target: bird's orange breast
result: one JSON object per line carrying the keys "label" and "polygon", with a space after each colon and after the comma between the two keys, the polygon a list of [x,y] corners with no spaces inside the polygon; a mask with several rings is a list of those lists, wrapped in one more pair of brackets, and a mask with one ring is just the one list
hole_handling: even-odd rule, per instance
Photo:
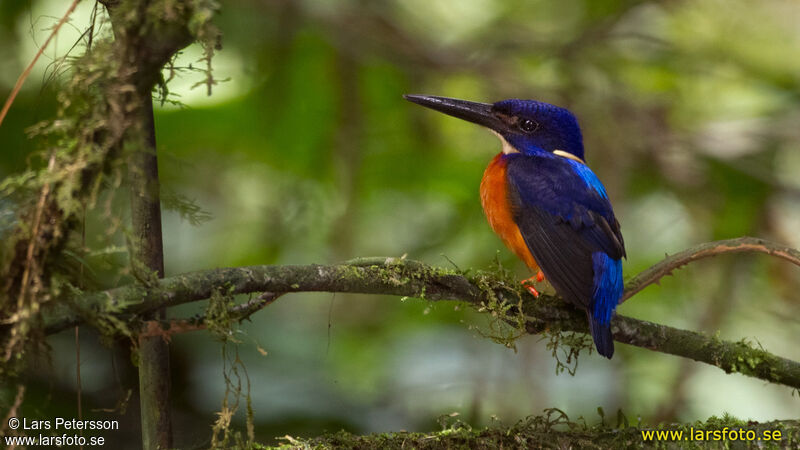
{"label": "bird's orange breast", "polygon": [[508,195],[508,183],[506,175],[507,162],[503,158],[504,154],[500,152],[491,162],[485,171],[480,185],[481,203],[488,221],[494,232],[499,236],[506,246],[516,254],[530,268],[534,271],[538,270],[538,265],[529,250],[516,224],[513,219],[511,206]]}

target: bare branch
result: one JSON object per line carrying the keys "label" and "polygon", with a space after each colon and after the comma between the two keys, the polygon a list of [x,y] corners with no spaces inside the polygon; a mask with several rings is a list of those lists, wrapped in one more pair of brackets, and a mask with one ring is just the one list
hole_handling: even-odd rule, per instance
{"label": "bare branch", "polygon": [[663,277],[670,274],[674,270],[698,260],[727,253],[748,253],[752,252],[763,253],[783,259],[800,266],[800,251],[763,239],[751,237],[741,237],[733,239],[714,241],[698,245],[667,257],[660,262],[638,274],[627,283],[625,292],[619,303],[625,301],[651,284],[656,283]]}

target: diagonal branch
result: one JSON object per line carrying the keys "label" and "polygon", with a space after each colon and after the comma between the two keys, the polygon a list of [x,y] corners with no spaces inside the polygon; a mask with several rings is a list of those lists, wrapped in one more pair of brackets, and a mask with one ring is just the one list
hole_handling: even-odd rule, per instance
{"label": "diagonal branch", "polygon": [[727,253],[748,253],[752,252],[763,253],[783,259],[800,266],[800,251],[780,244],[759,238],[745,237],[733,239],[714,241],[698,245],[669,256],[653,266],[643,271],[626,283],[625,293],[620,301],[622,303],[648,286],[657,282],[662,278],[685,265],[698,260]]}
{"label": "diagonal branch", "polygon": [[[177,319],[157,321],[147,321],[144,325],[143,329],[139,332],[139,336],[158,336],[168,341],[170,340],[172,335],[188,332],[207,329],[206,322],[209,314],[200,314],[186,319]],[[282,295],[277,293],[266,292],[261,295],[244,303],[230,307],[227,311],[230,320],[241,322],[249,318],[251,315],[269,305]]]}
{"label": "diagonal branch", "polygon": [[[544,295],[535,300],[526,293],[521,293],[517,285],[484,276],[469,277],[455,271],[432,267],[416,261],[393,258],[363,258],[343,264],[326,266],[320,265],[260,266],[215,269],[184,274],[162,279],[152,289],[136,284],[79,297],[71,307],[62,302],[47,311],[46,333],[54,333],[84,321],[101,320],[106,315],[124,318],[154,310],[159,307],[171,306],[210,298],[215,291],[236,294],[259,292],[340,292],[419,297],[430,301],[449,300],[463,301],[478,307],[488,304],[494,299],[510,299],[515,305],[519,295],[524,295],[523,310],[526,320],[526,330],[530,333],[539,333],[544,323],[550,331],[570,331],[588,333],[584,314],[555,297]],[[618,315],[611,322],[616,341],[686,358],[716,366],[728,373],[737,372],[771,382],[800,389],[800,363],[779,357],[745,342],[732,342],[698,333]]]}

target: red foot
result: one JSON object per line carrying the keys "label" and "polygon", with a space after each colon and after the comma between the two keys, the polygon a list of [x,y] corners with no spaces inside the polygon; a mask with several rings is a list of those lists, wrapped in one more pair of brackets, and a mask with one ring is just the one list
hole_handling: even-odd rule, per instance
{"label": "red foot", "polygon": [[536,298],[538,298],[540,294],[533,285],[537,282],[542,282],[544,279],[544,275],[542,271],[538,271],[537,275],[531,277],[527,279],[521,281],[521,284]]}
{"label": "red foot", "polygon": [[[532,285],[525,285],[525,288],[536,298],[538,298],[540,294]],[[525,279],[522,283],[524,284]]]}

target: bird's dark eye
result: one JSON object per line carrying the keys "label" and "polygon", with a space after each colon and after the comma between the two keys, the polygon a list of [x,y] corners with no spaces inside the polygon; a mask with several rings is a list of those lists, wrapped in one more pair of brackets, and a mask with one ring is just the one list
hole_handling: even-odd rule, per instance
{"label": "bird's dark eye", "polygon": [[518,126],[522,131],[526,133],[530,133],[536,130],[537,126],[536,122],[532,120],[528,119],[520,119],[518,122]]}

